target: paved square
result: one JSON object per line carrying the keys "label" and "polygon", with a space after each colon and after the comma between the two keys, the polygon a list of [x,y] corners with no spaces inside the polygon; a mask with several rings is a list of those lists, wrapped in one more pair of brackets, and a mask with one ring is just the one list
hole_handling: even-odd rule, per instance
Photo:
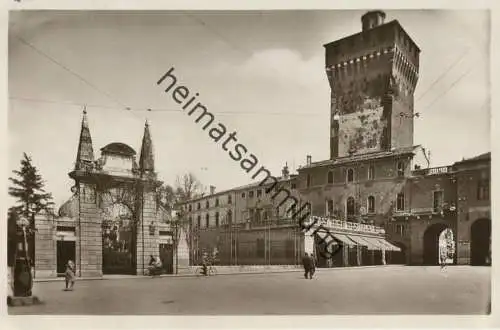
{"label": "paved square", "polygon": [[64,282],[37,283],[39,296],[45,303],[37,306],[9,308],[9,314],[71,314],[126,315],[152,314],[161,315],[240,315],[321,314],[325,315],[342,314],[486,314],[489,300],[491,269],[486,267],[453,266],[441,271],[439,267],[385,266],[387,267],[318,270],[314,280],[305,280],[302,273],[296,272],[265,274],[220,275],[208,278],[186,277],[144,278],[86,281],[78,281],[73,292],[63,291]]}

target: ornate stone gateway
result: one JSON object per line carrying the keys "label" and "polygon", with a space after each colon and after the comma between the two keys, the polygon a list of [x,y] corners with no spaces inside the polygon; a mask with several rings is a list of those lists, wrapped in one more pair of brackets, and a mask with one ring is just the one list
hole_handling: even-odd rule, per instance
{"label": "ornate stone gateway", "polygon": [[71,219],[75,227],[76,237],[76,246],[75,260],[77,267],[77,276],[99,276],[103,274],[143,274],[148,265],[150,254],[159,258],[160,250],[159,226],[169,226],[165,223],[169,216],[165,210],[157,203],[157,189],[161,184],[155,173],[152,143],[148,124],[145,125],[139,162],[136,161],[136,152],[130,146],[118,142],[110,143],[101,149],[101,157],[95,161],[93,147],[85,111],[84,111],[76,162],[74,170],[68,174],[75,182],[73,189],[74,195],[64,208],[65,216]]}

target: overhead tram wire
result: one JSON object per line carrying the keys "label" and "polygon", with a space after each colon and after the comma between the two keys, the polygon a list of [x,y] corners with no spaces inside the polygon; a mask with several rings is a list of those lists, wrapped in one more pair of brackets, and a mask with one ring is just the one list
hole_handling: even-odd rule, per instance
{"label": "overhead tram wire", "polygon": [[[139,107],[135,108],[125,107],[126,108],[93,104],[73,102],[67,101],[59,101],[34,98],[12,96],[8,98],[16,101],[43,103],[66,105],[70,106],[81,107],[85,106],[88,108],[96,108],[112,110],[135,112],[165,112],[182,113],[182,110],[171,109],[163,108],[151,108]],[[269,112],[263,112],[247,111],[243,112],[235,111],[221,111],[219,112],[211,112],[212,114],[223,115],[261,115],[265,116],[270,115],[284,115],[291,116],[289,115],[306,116],[322,116],[326,113],[307,113]]]}
{"label": "overhead tram wire", "polygon": [[[41,50],[18,35],[13,33],[13,36],[17,39],[23,44],[33,50],[34,52],[43,57],[72,75],[85,84],[99,93],[105,96],[109,99],[123,107],[124,110],[130,110],[131,108],[127,106],[122,102],[117,99],[109,93],[99,88],[94,84],[93,84],[88,80],[76,72],[72,70],[67,66],[63,64],[51,56]],[[85,103],[80,105],[83,107],[90,107]],[[101,106],[100,108],[112,108],[110,107],[105,107]],[[137,115],[132,112],[133,115],[137,117]],[[138,118],[142,120],[145,118]]]}
{"label": "overhead tram wire", "polygon": [[474,66],[471,66],[471,67],[455,80],[445,91],[440,94],[435,98],[434,98],[432,102],[425,107],[424,110],[430,109],[437,101],[443,97],[455,86],[465,77],[474,69]]}
{"label": "overhead tram wire", "polygon": [[432,90],[432,86],[433,87],[447,75],[469,52],[471,48],[466,48],[457,59],[455,62],[454,62],[440,75],[438,77],[434,82],[430,84],[428,88],[417,98],[416,102],[417,102],[423,98],[428,92]]}

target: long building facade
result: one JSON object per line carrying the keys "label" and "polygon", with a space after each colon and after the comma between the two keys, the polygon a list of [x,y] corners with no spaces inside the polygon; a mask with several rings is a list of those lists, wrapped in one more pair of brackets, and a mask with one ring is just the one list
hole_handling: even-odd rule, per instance
{"label": "long building facade", "polygon": [[[414,109],[414,92],[418,82],[420,49],[396,19],[385,24],[385,12],[372,10],[361,17],[361,32],[325,45],[325,65],[331,91],[330,159],[313,162],[309,155],[305,165],[300,167],[297,174],[290,175],[286,166],[278,182],[287,187],[298,203],[289,198],[283,205],[265,193],[261,184],[257,183],[198,198],[182,205],[192,226],[191,263],[197,265],[203,252],[219,254],[219,262],[226,265],[267,264],[298,264],[304,251],[314,252],[319,264],[326,267],[384,263],[421,264],[438,264],[441,250],[446,245],[451,262],[459,264],[491,264],[490,161],[489,153],[444,167],[430,168],[429,153],[413,141],[414,121],[419,115]],[[330,224],[329,228],[335,241],[343,247],[333,256],[321,252],[325,245],[316,232],[311,239],[301,228],[292,211],[305,205],[309,205],[308,214],[312,217],[320,217]],[[445,230],[448,243],[441,244]]]}

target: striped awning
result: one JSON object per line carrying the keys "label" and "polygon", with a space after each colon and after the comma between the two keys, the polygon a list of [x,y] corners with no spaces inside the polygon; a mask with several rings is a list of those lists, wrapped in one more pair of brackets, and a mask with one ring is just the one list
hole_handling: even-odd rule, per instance
{"label": "striped awning", "polygon": [[347,235],[335,233],[333,233],[333,236],[340,241],[345,244],[349,246],[356,246],[357,242],[349,238],[349,236]]}

